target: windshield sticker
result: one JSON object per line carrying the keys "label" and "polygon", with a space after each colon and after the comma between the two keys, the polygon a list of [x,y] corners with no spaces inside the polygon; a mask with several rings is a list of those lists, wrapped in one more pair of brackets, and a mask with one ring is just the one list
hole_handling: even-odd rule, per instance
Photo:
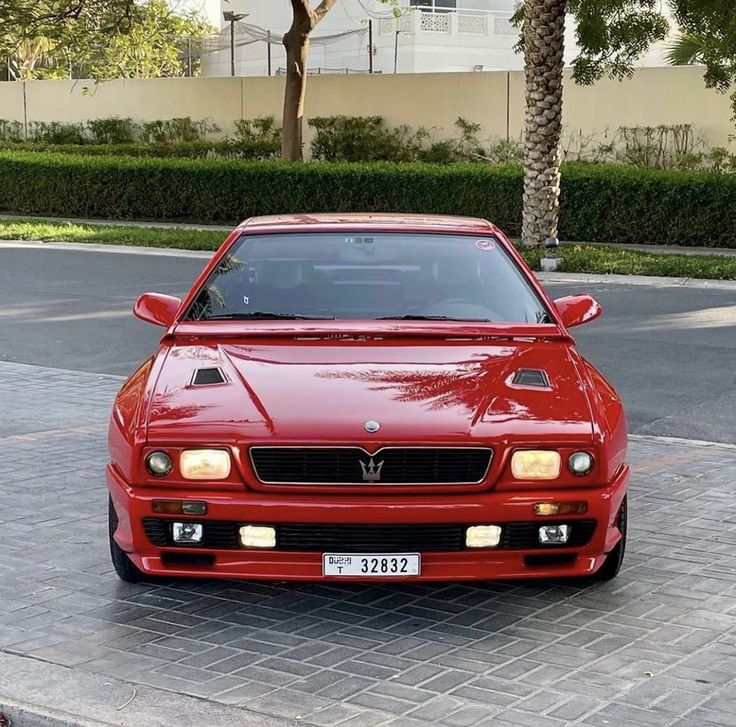
{"label": "windshield sticker", "polygon": [[245,305],[249,305],[250,303],[249,297],[247,296],[243,296],[243,302]]}
{"label": "windshield sticker", "polygon": [[484,251],[490,251],[495,249],[496,245],[495,241],[491,240],[479,240],[475,242],[477,249]]}

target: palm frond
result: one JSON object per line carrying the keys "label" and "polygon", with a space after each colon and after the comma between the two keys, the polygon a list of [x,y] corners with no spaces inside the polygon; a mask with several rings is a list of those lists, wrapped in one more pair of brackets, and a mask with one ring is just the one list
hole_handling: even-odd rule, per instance
{"label": "palm frond", "polygon": [[665,54],[665,58],[668,65],[672,66],[691,65],[701,62],[706,41],[704,36],[697,34],[681,34],[669,45]]}

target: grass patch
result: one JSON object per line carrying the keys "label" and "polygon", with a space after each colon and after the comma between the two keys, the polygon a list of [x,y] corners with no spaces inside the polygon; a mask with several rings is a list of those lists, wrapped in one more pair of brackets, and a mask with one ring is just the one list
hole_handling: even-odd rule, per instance
{"label": "grass patch", "polygon": [[214,231],[164,228],[134,227],[111,225],[93,225],[64,222],[26,220],[0,221],[0,239],[68,242],[170,248],[193,250],[216,250],[226,237],[225,231]]}
{"label": "grass patch", "polygon": [[[606,274],[638,275],[726,280],[736,280],[736,257],[716,255],[688,255],[652,253],[598,245],[569,244],[561,247],[560,252],[563,261],[559,272]],[[216,250],[226,237],[226,232],[218,231],[80,224],[65,222],[25,220],[0,221],[0,239],[31,240],[122,245],[210,251]],[[540,270],[540,260],[544,253],[541,249],[521,249],[522,255],[534,270]]]}
{"label": "grass patch", "polygon": [[[663,253],[653,253],[623,249],[611,246],[570,244],[561,246],[559,254],[563,261],[559,268],[560,272],[603,274],[637,275],[728,280],[736,280],[736,257],[717,255],[687,255]],[[536,270],[540,270],[540,260],[544,253],[541,249],[521,250],[526,261]]]}

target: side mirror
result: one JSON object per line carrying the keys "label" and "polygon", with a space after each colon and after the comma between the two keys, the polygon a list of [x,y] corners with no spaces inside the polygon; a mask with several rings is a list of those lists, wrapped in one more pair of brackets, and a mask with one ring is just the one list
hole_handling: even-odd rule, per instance
{"label": "side mirror", "polygon": [[563,297],[555,300],[554,304],[566,328],[571,328],[594,320],[600,316],[603,310],[600,304],[590,295],[583,294]]}
{"label": "side mirror", "polygon": [[174,322],[176,314],[182,302],[180,298],[158,293],[143,293],[137,300],[134,306],[133,311],[135,316],[144,321],[168,328]]}

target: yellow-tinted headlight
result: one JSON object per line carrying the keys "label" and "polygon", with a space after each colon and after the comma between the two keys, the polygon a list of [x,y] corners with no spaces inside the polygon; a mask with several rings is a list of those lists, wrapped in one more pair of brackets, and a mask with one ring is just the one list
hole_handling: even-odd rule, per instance
{"label": "yellow-tinted headlight", "polygon": [[225,450],[213,449],[193,449],[182,451],[180,458],[179,466],[183,478],[191,480],[221,480],[229,477],[231,466],[230,454]]}
{"label": "yellow-tinted headlight", "polygon": [[511,465],[513,477],[522,480],[550,480],[555,479],[559,476],[561,469],[561,457],[558,451],[547,450],[521,450],[513,453]]}

